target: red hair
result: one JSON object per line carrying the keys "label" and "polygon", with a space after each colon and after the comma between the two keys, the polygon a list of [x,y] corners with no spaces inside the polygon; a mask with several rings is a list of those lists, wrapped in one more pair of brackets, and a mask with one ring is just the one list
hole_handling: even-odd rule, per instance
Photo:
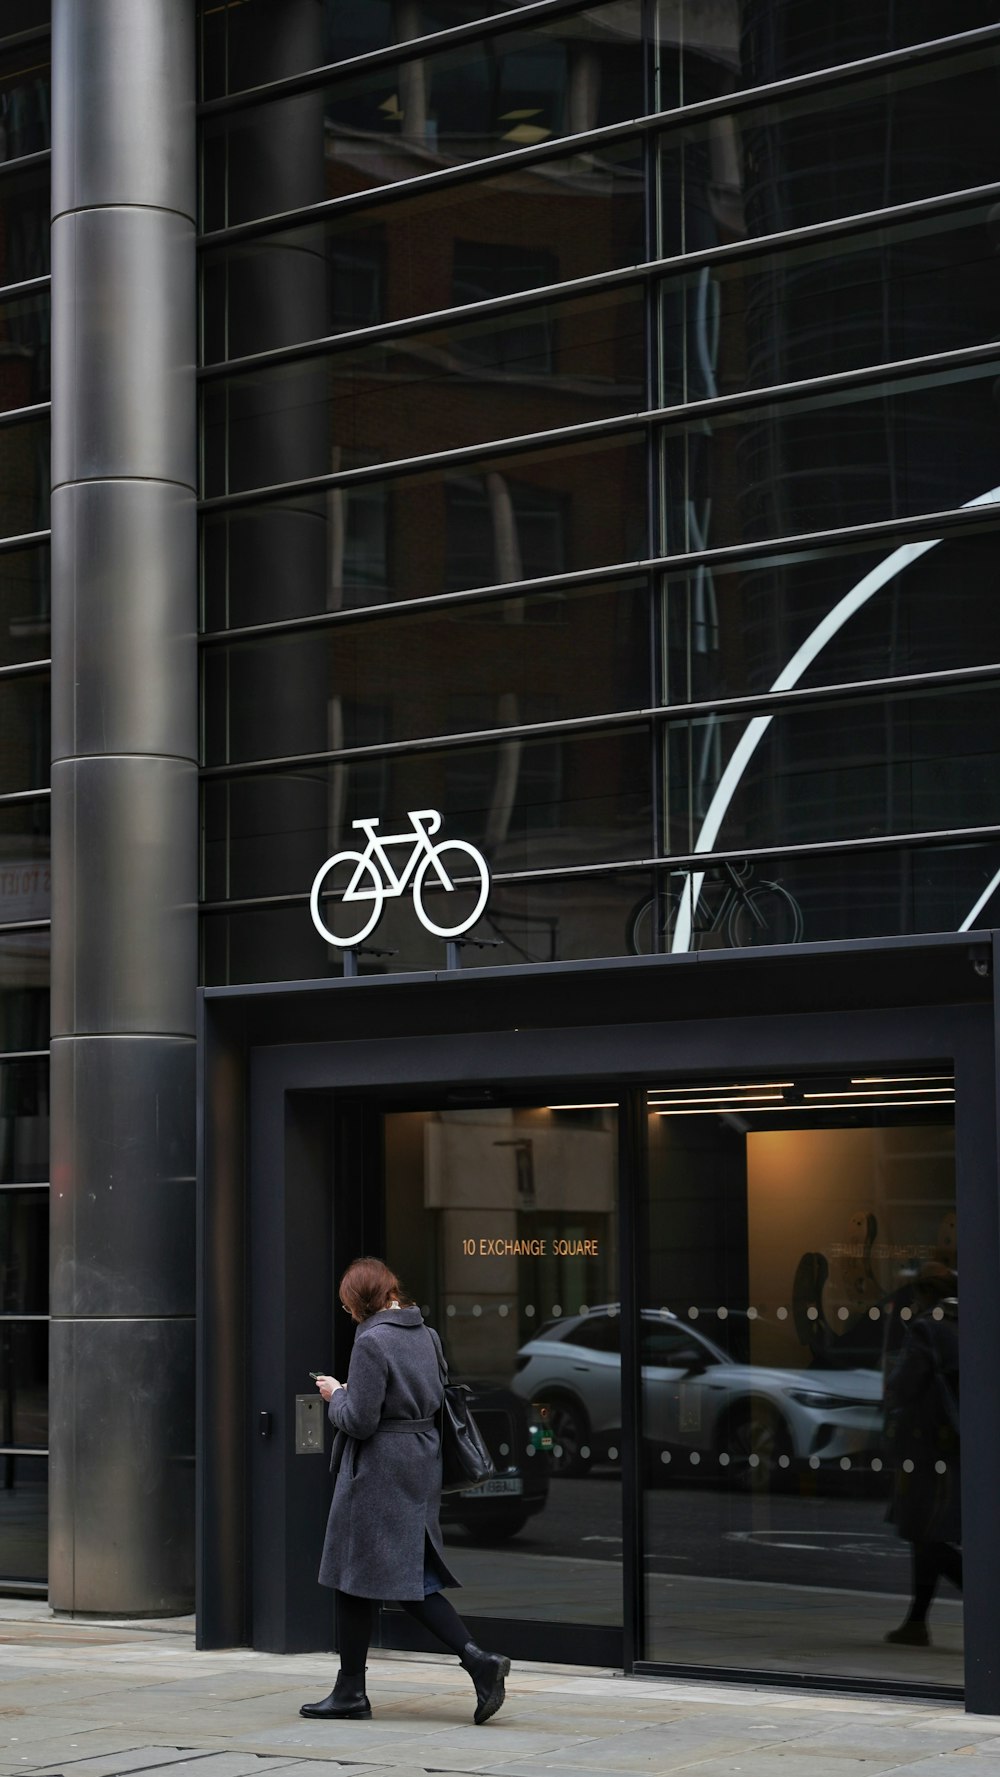
{"label": "red hair", "polygon": [[392,1300],[398,1300],[404,1306],[412,1305],[410,1299],[402,1289],[398,1277],[380,1260],[371,1256],[355,1259],[348,1267],[340,1280],[339,1291],[340,1301],[360,1322],[385,1309]]}

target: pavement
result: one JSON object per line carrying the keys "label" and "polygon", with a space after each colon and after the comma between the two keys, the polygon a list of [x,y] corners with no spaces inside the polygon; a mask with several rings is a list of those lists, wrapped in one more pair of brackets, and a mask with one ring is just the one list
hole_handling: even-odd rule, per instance
{"label": "pavement", "polygon": [[635,1777],[635,1773],[684,1773],[694,1777],[833,1777],[890,1772],[902,1777],[1000,1777],[1000,1717],[967,1716],[958,1705],[623,1677],[608,1670],[516,1663],[503,1711],[479,1729],[472,1725],[473,1687],[454,1659],[372,1653],[367,1677],[374,1719],[355,1723],[308,1722],[297,1714],[300,1701],[323,1696],[335,1673],[329,1656],[273,1656],[240,1648],[208,1653],[195,1651],[191,1619],[121,1624],[53,1618],[42,1601],[0,1600],[0,1777],[232,1777],[322,1777],[421,1777],[430,1773],[492,1777]]}

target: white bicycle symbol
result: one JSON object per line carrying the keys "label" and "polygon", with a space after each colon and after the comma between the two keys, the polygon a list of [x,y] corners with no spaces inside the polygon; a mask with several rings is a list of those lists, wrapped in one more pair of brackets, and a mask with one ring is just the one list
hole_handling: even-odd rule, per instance
{"label": "white bicycle symbol", "polygon": [[[381,916],[385,899],[401,896],[412,882],[413,907],[427,932],[448,940],[471,928],[483,911],[490,889],[489,869],[481,853],[470,843],[456,839],[432,843],[430,837],[442,828],[442,815],[436,809],[407,811],[412,830],[394,835],[378,835],[379,820],[373,818],[356,820],[351,825],[368,835],[365,851],[343,850],[326,861],[316,875],[310,893],[310,913],[316,929],[326,942],[344,949],[356,947],[373,932]],[[325,924],[320,912],[320,899],[325,881],[338,865],[356,866],[341,899],[345,902],[373,902],[372,912],[360,929],[350,937],[338,936]],[[443,860],[449,853],[453,873],[468,876],[470,863],[480,882],[473,910],[451,927],[435,923],[428,915],[422,900],[429,874],[445,892],[454,892],[457,886]],[[387,846],[413,845],[403,871],[397,873],[386,854]]]}

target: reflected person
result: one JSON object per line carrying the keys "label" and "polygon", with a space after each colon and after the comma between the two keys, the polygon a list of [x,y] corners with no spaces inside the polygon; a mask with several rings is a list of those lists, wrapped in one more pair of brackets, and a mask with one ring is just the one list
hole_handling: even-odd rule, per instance
{"label": "reflected person", "polygon": [[320,1583],[335,1590],[340,1668],[332,1693],[320,1702],[303,1704],[299,1713],[312,1718],[359,1719],[372,1715],[364,1679],[375,1606],[383,1598],[393,1599],[459,1659],[476,1688],[475,1724],[484,1723],[503,1705],[509,1658],[480,1649],[444,1594],[444,1588],[460,1585],[445,1562],[439,1519],[442,1468],[437,1415],[442,1404],[446,1368],[439,1338],[401,1288],[398,1278],[379,1259],[354,1260],[341,1279],[338,1297],[357,1325],[346,1383],[321,1375],[316,1382],[336,1431],[331,1467],[336,1477],[319,1572]]}
{"label": "reflected person", "polygon": [[897,1359],[888,1374],[885,1389],[888,1443],[895,1465],[893,1492],[887,1516],[912,1547],[912,1597],[906,1619],[885,1637],[887,1642],[917,1646],[929,1646],[928,1612],[941,1576],[962,1589],[960,1475],[958,1315],[956,1272],[936,1260],[923,1264],[914,1283],[913,1318],[906,1327]]}

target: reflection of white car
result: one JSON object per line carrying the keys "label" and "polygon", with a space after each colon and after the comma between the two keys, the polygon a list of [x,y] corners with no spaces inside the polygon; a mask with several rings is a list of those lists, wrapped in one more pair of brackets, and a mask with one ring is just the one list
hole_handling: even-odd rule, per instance
{"label": "reflection of white car", "polygon": [[[736,1363],[702,1333],[665,1311],[643,1310],[641,1321],[643,1437],[647,1449],[715,1459],[712,1470],[745,1487],[765,1483],[774,1471],[816,1459],[824,1466],[878,1453],[882,1439],[882,1375],[877,1369],[781,1369]],[[528,1400],[548,1403],[554,1441],[554,1473],[564,1476],[586,1474],[594,1457],[607,1454],[619,1443],[621,1423],[620,1318],[616,1307],[594,1309],[547,1327],[521,1348],[511,1387]]]}

